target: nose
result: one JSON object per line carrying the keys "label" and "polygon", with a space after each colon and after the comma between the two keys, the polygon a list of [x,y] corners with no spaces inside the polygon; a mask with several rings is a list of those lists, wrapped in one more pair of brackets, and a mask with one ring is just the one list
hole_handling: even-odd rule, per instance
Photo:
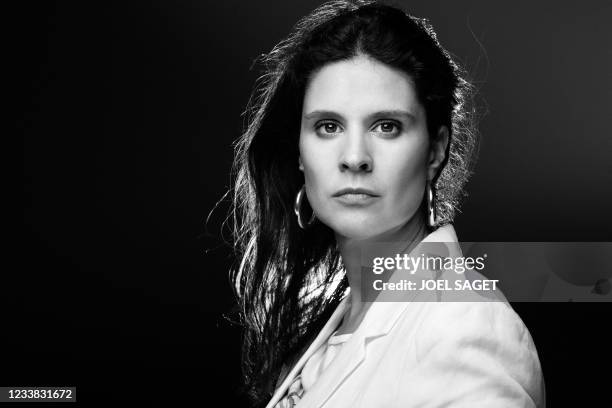
{"label": "nose", "polygon": [[368,146],[367,140],[365,140],[366,135],[356,134],[347,134],[347,139],[342,152],[339,163],[340,171],[362,172],[366,173],[373,171],[373,161]]}

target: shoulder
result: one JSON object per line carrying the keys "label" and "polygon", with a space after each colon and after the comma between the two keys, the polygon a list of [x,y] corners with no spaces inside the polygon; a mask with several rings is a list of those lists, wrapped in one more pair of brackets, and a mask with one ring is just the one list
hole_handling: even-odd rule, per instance
{"label": "shoulder", "polygon": [[492,302],[434,302],[423,304],[422,315],[415,336],[415,350],[416,364],[420,373],[439,378],[437,386],[445,389],[442,394],[454,401],[465,401],[466,406],[518,406],[539,407],[544,406],[545,393],[542,372],[536,348],[528,329],[518,315],[507,302],[500,301]]}
{"label": "shoulder", "polygon": [[532,345],[531,337],[527,328],[519,316],[509,304],[503,301],[481,301],[477,302],[429,302],[424,306],[421,318],[419,338],[427,344],[432,345],[438,343],[437,340],[468,337],[487,338],[494,339],[508,346],[515,347],[521,344],[528,346]]}

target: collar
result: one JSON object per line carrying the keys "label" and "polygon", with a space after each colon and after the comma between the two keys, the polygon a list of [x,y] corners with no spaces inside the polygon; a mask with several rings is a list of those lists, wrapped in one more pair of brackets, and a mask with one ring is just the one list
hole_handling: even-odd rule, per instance
{"label": "collar", "polygon": [[[333,365],[339,369],[325,371],[320,379],[320,386],[305,394],[304,399],[318,402],[317,407],[324,404],[342,382],[365,358],[365,352],[368,342],[375,338],[388,334],[417,292],[410,292],[398,302],[386,302],[376,301],[371,305],[359,327],[345,344]],[[275,392],[265,408],[272,408],[279,401],[311,355],[329,338],[339,325],[346,311],[350,295],[350,293],[342,299],[342,300],[326,324],[306,351],[301,357]],[[446,224],[427,235],[409,254],[413,254],[422,248],[421,243],[439,243],[442,245],[434,246],[435,253],[444,256],[462,256],[455,230],[451,224]],[[427,245],[428,253],[432,253],[431,246]],[[391,279],[397,274],[392,274]]]}
{"label": "collar", "polygon": [[[361,330],[364,340],[388,334],[408,305],[418,295],[417,291],[400,292],[400,296],[394,297],[392,301],[386,299],[382,299],[383,294],[382,292],[371,305],[357,331]],[[440,227],[426,236],[409,254],[409,256],[417,256],[422,251],[431,256],[454,257],[461,257],[462,253],[454,227],[450,223]],[[405,275],[396,271],[389,279],[389,282],[401,280]],[[433,277],[434,272],[427,270],[420,270],[416,273],[427,275],[427,277]]]}

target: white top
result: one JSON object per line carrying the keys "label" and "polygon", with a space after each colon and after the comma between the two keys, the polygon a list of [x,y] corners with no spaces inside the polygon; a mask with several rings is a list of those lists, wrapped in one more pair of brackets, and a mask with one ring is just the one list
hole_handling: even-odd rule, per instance
{"label": "white top", "polygon": [[[398,301],[374,301],[363,320],[332,358],[323,358],[324,371],[317,371],[319,376],[313,386],[297,400],[297,408],[420,408],[424,407],[483,408],[497,407],[518,408],[540,408],[545,406],[545,388],[537,352],[529,332],[520,318],[501,295],[496,302],[475,292],[462,294],[462,301],[447,301],[445,291],[432,291],[436,293],[408,292]],[[301,376],[304,367],[323,344],[330,351],[329,340],[345,314],[348,296],[341,302],[319,334],[279,385],[267,406],[273,408],[291,391],[297,377]],[[423,241],[443,244],[435,247],[442,256],[462,256],[453,227],[447,224],[427,236]],[[422,276],[434,279],[439,273],[434,270],[422,270]],[[398,279],[402,276],[394,272],[389,279]],[[289,400],[287,405],[278,405],[283,408],[293,406],[294,402]]]}
{"label": "white top", "polygon": [[338,353],[342,346],[350,337],[351,333],[340,335],[335,334],[335,333],[323,344],[319,348],[309,359],[306,363],[301,372],[302,382],[302,386],[305,392],[309,390]]}
{"label": "white top", "polygon": [[351,337],[352,333],[338,335],[336,330],[309,358],[303,367],[300,373],[292,382],[283,398],[275,405],[275,408],[287,408],[292,407],[297,404],[304,394],[313,387],[317,380],[337,355],[345,342]]}

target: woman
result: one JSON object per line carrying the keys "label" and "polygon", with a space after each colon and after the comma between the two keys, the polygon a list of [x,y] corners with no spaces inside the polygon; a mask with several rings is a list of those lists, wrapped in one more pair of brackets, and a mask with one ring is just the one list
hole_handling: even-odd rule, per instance
{"label": "woman", "polygon": [[338,1],[326,3],[298,23],[293,33],[263,58],[264,71],[249,103],[247,128],[236,147],[234,213],[236,247],[240,261],[233,276],[245,331],[243,366],[249,391],[257,406],[341,407],[492,406],[532,407],[544,405],[544,385],[537,353],[526,327],[506,302],[431,302],[417,296],[397,302],[376,302],[366,294],[361,255],[364,249],[383,242],[400,244],[403,254],[412,254],[424,243],[445,242],[453,256],[461,256],[452,222],[469,170],[476,137],[468,104],[470,87],[425,20],[417,19],[398,9],[370,1]]}

